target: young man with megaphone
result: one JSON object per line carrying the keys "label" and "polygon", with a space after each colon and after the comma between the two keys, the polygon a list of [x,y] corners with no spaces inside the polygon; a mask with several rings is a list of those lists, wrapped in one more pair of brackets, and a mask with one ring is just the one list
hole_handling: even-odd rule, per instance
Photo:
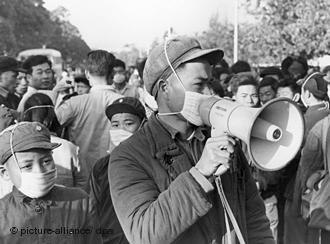
{"label": "young man with megaphone", "polygon": [[[159,108],[158,113],[152,115],[141,130],[115,148],[112,154],[109,167],[109,178],[111,195],[116,213],[129,242],[138,244],[161,243],[196,243],[200,244],[219,243],[234,243],[236,237],[236,243],[275,243],[265,213],[265,208],[249,170],[245,157],[234,138],[224,133],[210,138],[209,128],[204,127],[206,119],[201,117],[199,109],[201,102],[210,98],[206,84],[211,77],[211,65],[219,61],[224,56],[220,49],[202,49],[198,41],[187,37],[177,37],[166,41],[163,45],[156,46],[150,53],[145,67],[143,76],[147,91],[155,97]],[[225,167],[224,174],[215,180],[215,174],[221,165]],[[204,106],[205,111],[210,111],[210,107]]]}

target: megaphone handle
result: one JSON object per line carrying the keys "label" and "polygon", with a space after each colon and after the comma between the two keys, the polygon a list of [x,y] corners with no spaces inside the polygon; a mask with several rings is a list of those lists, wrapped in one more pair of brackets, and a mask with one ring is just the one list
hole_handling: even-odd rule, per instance
{"label": "megaphone handle", "polygon": [[224,165],[220,165],[214,175],[217,176],[219,176],[225,173],[229,168]]}

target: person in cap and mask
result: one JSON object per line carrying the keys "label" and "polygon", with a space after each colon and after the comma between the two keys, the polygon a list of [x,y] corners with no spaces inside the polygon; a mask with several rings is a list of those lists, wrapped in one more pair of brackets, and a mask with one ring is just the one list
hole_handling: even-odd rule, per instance
{"label": "person in cap and mask", "polygon": [[304,116],[305,118],[305,138],[310,130],[318,121],[322,119],[329,114],[329,99],[327,94],[328,90],[327,87],[327,83],[324,78],[324,74],[316,72],[306,77],[307,78],[297,83],[301,86],[301,100],[304,105],[307,109]]}
{"label": "person in cap and mask", "polygon": [[[301,86],[301,101],[307,109],[304,115],[305,121],[305,129],[304,140],[306,140],[312,129],[318,122],[330,114],[329,105],[327,93],[327,84],[324,78],[324,74],[317,72],[315,72],[297,83]],[[284,237],[285,243],[307,243],[308,233],[308,221],[304,220],[301,213],[302,206],[302,202],[301,200],[303,189],[305,189],[306,175],[307,175],[306,166],[303,168],[299,166],[294,178],[295,180],[291,191],[285,204],[285,222]],[[307,158],[305,152],[309,152],[311,147],[315,149],[317,145],[315,136],[313,136],[314,139],[310,140],[308,144],[304,145],[302,157],[299,164],[306,164],[306,160],[305,158],[310,159],[311,153]],[[319,162],[309,162],[309,165],[313,165]],[[305,145],[307,149],[304,153]],[[317,159],[316,155],[314,159]]]}
{"label": "person in cap and mask", "polygon": [[[108,175],[108,167],[111,154],[110,154],[105,157],[97,161],[94,166],[91,173],[89,183],[89,189],[91,198],[95,199],[97,213],[101,223],[101,227],[104,229],[112,229],[111,233],[102,232],[103,243],[120,244],[128,243],[114,210],[110,194]],[[131,97],[126,97],[115,100],[114,103],[107,107],[106,114],[111,123],[110,133],[111,143],[109,147],[109,152],[111,152],[114,148],[127,139],[140,129],[146,119],[146,111],[142,104],[138,99]]]}
{"label": "person in cap and mask", "polygon": [[138,99],[139,99],[139,93],[137,87],[128,83],[128,79],[126,71],[126,67],[125,63],[121,60],[117,59],[115,59],[114,64],[112,75],[112,79],[113,83],[111,86],[113,91],[121,95],[130,97],[134,97]]}
{"label": "person in cap and mask", "polygon": [[31,122],[35,121],[44,124],[49,130],[51,134],[51,142],[60,144],[62,145],[53,150],[53,156],[57,169],[57,176],[56,184],[72,187],[85,187],[89,173],[86,172],[86,163],[79,153],[79,148],[68,140],[63,139],[58,136],[61,128],[54,111],[54,106],[51,99],[46,94],[36,93],[26,100],[22,120]]}
{"label": "person in cap and mask", "polygon": [[40,123],[36,122],[21,122],[5,129],[0,135],[0,168],[1,176],[7,180],[11,180],[14,185],[12,192],[0,200],[0,242],[5,244],[22,243],[101,243],[100,236],[95,231],[99,226],[90,205],[91,203],[86,193],[81,190],[74,188],[66,188],[55,185],[57,171],[52,156],[52,150],[58,147],[60,144],[50,142],[50,134],[46,127]]}
{"label": "person in cap and mask", "polygon": [[[120,144],[112,151],[108,170],[111,196],[120,223],[129,242],[137,244],[162,243],[220,243],[224,240],[234,240],[233,230],[229,225],[228,218],[235,223],[235,231],[241,243],[275,243],[265,213],[265,208],[249,170],[245,157],[239,147],[235,146],[235,140],[226,135],[209,139],[209,129],[204,128],[198,110],[199,103],[204,99],[210,97],[207,84],[211,77],[211,65],[217,63],[224,55],[220,49],[202,49],[199,42],[193,38],[181,36],[170,39],[152,49],[145,65],[143,78],[148,92],[155,96],[158,106],[158,113],[153,114],[145,125],[136,133]],[[225,195],[229,205],[223,198],[224,206],[215,188],[213,175],[221,163],[231,169],[221,177],[223,189],[221,196]]]}

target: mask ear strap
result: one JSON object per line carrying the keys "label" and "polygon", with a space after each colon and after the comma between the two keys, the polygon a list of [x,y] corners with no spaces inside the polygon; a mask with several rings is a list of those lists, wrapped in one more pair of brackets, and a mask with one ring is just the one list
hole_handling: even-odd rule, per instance
{"label": "mask ear strap", "polygon": [[170,61],[167,53],[168,38],[165,38],[164,47],[164,52],[166,60],[169,65],[170,68],[177,79],[181,84],[184,90],[186,90],[183,84],[183,83],[177,74]]}
{"label": "mask ear strap", "polygon": [[14,160],[15,161],[17,165],[21,172],[21,169],[18,163],[18,161],[16,155],[14,151],[13,144],[13,137],[15,129],[17,128],[19,124],[18,124],[14,125],[14,126],[10,132],[10,146],[11,152],[13,156]]}

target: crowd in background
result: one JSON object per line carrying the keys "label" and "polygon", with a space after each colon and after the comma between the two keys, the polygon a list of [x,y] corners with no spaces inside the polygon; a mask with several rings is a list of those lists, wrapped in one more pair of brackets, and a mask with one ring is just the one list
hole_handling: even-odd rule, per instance
{"label": "crowd in background", "polygon": [[[21,64],[11,57],[0,56],[0,131],[1,176],[0,181],[0,211],[6,208],[6,213],[0,212],[0,238],[7,243],[17,243],[20,237],[9,233],[9,227],[27,224],[17,219],[30,214],[28,208],[20,208],[15,200],[17,191],[22,192],[29,199],[38,198],[45,195],[19,185],[28,184],[31,179],[17,183],[15,177],[10,155],[17,153],[17,161],[23,155],[18,154],[34,149],[43,154],[51,149],[57,176],[54,180],[50,177],[42,178],[67,189],[52,190],[53,196],[39,204],[29,200],[29,206],[46,208],[49,201],[57,203],[59,207],[50,216],[34,218],[26,226],[32,225],[42,226],[48,218],[65,225],[72,223],[77,227],[93,225],[100,227],[102,233],[88,239],[82,236],[67,243],[128,243],[115,213],[110,194],[108,175],[109,158],[113,149],[140,129],[157,110],[157,103],[144,86],[143,68],[146,60],[141,61],[134,67],[128,68],[125,63],[106,51],[96,50],[88,54],[85,74],[75,74],[72,68],[64,71],[61,77],[54,77],[51,62],[44,56],[31,56]],[[245,106],[255,108],[261,107],[271,100],[282,97],[290,99],[300,107],[305,119],[305,137],[301,152],[283,169],[273,172],[266,172],[254,167],[243,141],[241,146],[250,166],[250,170],[265,206],[273,236],[277,243],[311,243],[319,237],[319,230],[308,226],[308,221],[302,217],[302,197],[306,191],[311,190],[319,179],[315,179],[307,187],[306,183],[316,171],[322,169],[323,165],[319,163],[312,168],[309,164],[310,154],[319,151],[313,143],[311,133],[315,136],[315,126],[321,126],[317,123],[329,115],[330,75],[330,66],[322,67],[322,72],[308,65],[304,57],[289,56],[278,66],[266,67],[258,69],[250,66],[248,62],[238,61],[231,66],[223,59],[212,66],[212,78],[207,81],[208,93],[218,97],[232,99]],[[22,173],[29,170],[15,161]],[[38,143],[37,147],[28,147],[34,143]],[[324,233],[325,238],[329,238],[329,233]],[[80,188],[78,193],[71,189]],[[63,240],[58,236],[59,244]],[[32,134],[37,135],[31,139]],[[45,224],[48,228],[52,225]]]}

